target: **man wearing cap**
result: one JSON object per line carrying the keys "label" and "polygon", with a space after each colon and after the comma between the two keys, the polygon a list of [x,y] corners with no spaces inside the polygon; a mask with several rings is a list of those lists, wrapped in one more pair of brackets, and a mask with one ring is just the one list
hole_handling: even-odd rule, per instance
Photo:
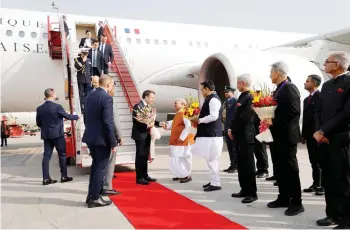
{"label": "man wearing cap", "polygon": [[228,135],[227,129],[228,130],[229,129],[231,122],[233,119],[234,113],[236,108],[236,104],[237,100],[234,97],[234,93],[235,89],[234,89],[229,86],[225,86],[225,95],[226,101],[223,103],[222,118],[224,125],[225,138],[229,155],[230,159],[230,166],[226,169],[222,171],[229,173],[233,173],[237,172],[237,162],[236,145],[236,141],[231,139]]}
{"label": "man wearing cap", "polygon": [[91,60],[92,59],[88,58],[89,50],[88,48],[81,48],[81,52],[78,57],[74,59],[75,63],[74,64],[77,71],[77,79],[79,91],[80,100],[82,111],[84,110],[83,106],[85,101],[85,99],[90,90],[91,86],[91,79],[93,71]]}

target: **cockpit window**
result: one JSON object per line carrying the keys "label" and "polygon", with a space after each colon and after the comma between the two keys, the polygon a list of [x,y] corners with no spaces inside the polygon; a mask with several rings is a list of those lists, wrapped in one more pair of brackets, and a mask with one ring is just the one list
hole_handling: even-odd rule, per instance
{"label": "cockpit window", "polygon": [[31,32],[31,37],[33,38],[37,38],[37,33],[35,32]]}
{"label": "cockpit window", "polygon": [[7,36],[12,36],[12,31],[11,30],[7,30],[6,33]]}
{"label": "cockpit window", "polygon": [[48,38],[48,33],[43,33],[43,38],[46,39]]}

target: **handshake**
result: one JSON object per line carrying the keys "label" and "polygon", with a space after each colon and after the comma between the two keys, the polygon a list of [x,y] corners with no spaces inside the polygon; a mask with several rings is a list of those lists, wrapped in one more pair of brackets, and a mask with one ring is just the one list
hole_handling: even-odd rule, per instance
{"label": "handshake", "polygon": [[159,124],[163,129],[167,129],[167,122],[163,121],[164,122],[160,122]]}

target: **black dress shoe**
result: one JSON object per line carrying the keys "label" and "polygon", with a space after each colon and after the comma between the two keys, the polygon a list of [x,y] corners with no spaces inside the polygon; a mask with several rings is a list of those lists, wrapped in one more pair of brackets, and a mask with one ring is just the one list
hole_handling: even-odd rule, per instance
{"label": "black dress shoe", "polygon": [[246,194],[245,194],[241,191],[238,193],[232,193],[231,197],[236,198],[240,198],[247,197]]}
{"label": "black dress shoe", "polygon": [[100,196],[97,200],[94,200],[90,199],[88,203],[88,208],[90,208],[101,207],[110,205],[113,202],[111,201],[107,201],[103,200]]}
{"label": "black dress shoe", "polygon": [[210,183],[203,185],[203,188],[206,188],[210,186],[212,184]]}
{"label": "black dress shoe", "polygon": [[308,188],[302,190],[304,191],[302,192],[311,193],[316,191],[316,186],[312,185]]}
{"label": "black dress shoe", "polygon": [[350,229],[350,224],[344,224],[346,223],[342,224],[342,223],[337,226],[332,229]]}
{"label": "black dress shoe", "polygon": [[72,177],[64,176],[66,177],[61,177],[61,183],[69,182],[73,180],[73,178]]}
{"label": "black dress shoe", "polygon": [[88,204],[90,200],[91,199],[89,195],[87,195],[86,200],[86,202],[84,203]]}
{"label": "black dress shoe", "polygon": [[267,181],[271,181],[276,180],[276,177],[274,176],[270,176],[272,177],[267,177],[266,179]]}
{"label": "black dress shoe", "polygon": [[257,196],[251,197],[253,196],[249,196],[245,198],[242,200],[242,203],[251,203],[259,199],[258,198]]}
{"label": "black dress shoe", "polygon": [[317,189],[316,187],[315,195],[320,196],[324,195],[324,188],[322,187],[318,187]]}
{"label": "black dress shoe", "polygon": [[335,219],[331,217],[327,217],[323,219],[321,219],[316,221],[316,224],[319,226],[329,226],[333,225],[340,224],[340,220],[339,219]]}
{"label": "black dress shoe", "polygon": [[215,186],[211,185],[205,188],[204,189],[205,192],[209,192],[223,189],[219,186]]}
{"label": "black dress shoe", "polygon": [[174,181],[177,181],[181,179],[177,177],[176,177],[171,179]]}
{"label": "black dress shoe", "polygon": [[43,185],[47,185],[57,183],[57,180],[49,179],[45,179],[47,180],[43,180]]}
{"label": "black dress shoe", "polygon": [[143,179],[138,179],[136,180],[136,184],[145,185],[149,185],[149,182],[142,178]]}
{"label": "black dress shoe", "polygon": [[226,172],[228,173],[236,173],[238,171],[237,168],[233,168],[230,170]]}
{"label": "black dress shoe", "polygon": [[102,191],[102,195],[104,196],[117,195],[122,193],[113,189],[111,190],[104,190]]}
{"label": "black dress shoe", "polygon": [[285,215],[288,216],[294,216],[299,214],[305,211],[305,210],[302,204],[298,205],[290,205],[286,211],[285,210]]}
{"label": "black dress shoe", "polygon": [[269,174],[265,172],[260,172],[255,176],[258,178],[267,178]]}
{"label": "black dress shoe", "polygon": [[278,198],[279,199],[277,199],[274,201],[268,203],[267,206],[269,208],[276,208],[289,207],[289,203],[290,203],[289,201],[285,201]]}
{"label": "black dress shoe", "polygon": [[192,177],[190,176],[180,179],[180,183],[186,183],[192,181]]}
{"label": "black dress shoe", "polygon": [[156,179],[149,177],[151,176],[148,176],[144,177],[144,179],[145,180],[149,182],[156,182],[157,180]]}
{"label": "black dress shoe", "polygon": [[274,186],[278,186],[278,182],[276,180],[273,184]]}
{"label": "black dress shoe", "polygon": [[223,170],[223,172],[228,172],[233,169],[233,166],[229,166],[228,168]]}

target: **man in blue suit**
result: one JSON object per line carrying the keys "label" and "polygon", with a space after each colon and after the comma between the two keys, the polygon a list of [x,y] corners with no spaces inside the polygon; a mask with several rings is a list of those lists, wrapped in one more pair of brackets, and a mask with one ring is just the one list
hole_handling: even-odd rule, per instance
{"label": "man in blue suit", "polygon": [[89,208],[111,205],[111,201],[106,201],[102,199],[101,194],[103,187],[103,178],[106,176],[110,154],[115,154],[117,145],[113,111],[113,98],[107,93],[113,89],[114,82],[109,75],[102,75],[99,79],[99,87],[88,95],[85,102],[85,107],[84,120],[86,129],[85,130],[82,141],[87,144],[92,158],[92,162],[90,176],[88,196],[86,201]]}
{"label": "man in blue suit", "polygon": [[49,88],[44,91],[46,102],[37,108],[37,112],[36,119],[37,126],[41,128],[41,137],[44,141],[44,154],[42,162],[43,185],[47,185],[52,184],[58,181],[51,179],[49,172],[49,162],[52,156],[54,146],[58,153],[59,158],[59,162],[61,174],[61,183],[72,181],[73,178],[67,176],[66,153],[66,144],[64,136],[64,129],[63,118],[70,120],[78,120],[80,116],[67,114],[61,105],[54,102],[56,95],[54,89]]}
{"label": "man in blue suit", "polygon": [[228,135],[227,131],[230,127],[230,125],[233,119],[236,108],[236,105],[237,101],[234,97],[234,93],[235,89],[234,89],[229,86],[225,86],[225,96],[226,100],[223,104],[223,116],[224,129],[227,147],[229,153],[230,161],[230,166],[226,169],[222,171],[229,173],[233,173],[237,172],[237,165],[236,140],[232,140]]}

